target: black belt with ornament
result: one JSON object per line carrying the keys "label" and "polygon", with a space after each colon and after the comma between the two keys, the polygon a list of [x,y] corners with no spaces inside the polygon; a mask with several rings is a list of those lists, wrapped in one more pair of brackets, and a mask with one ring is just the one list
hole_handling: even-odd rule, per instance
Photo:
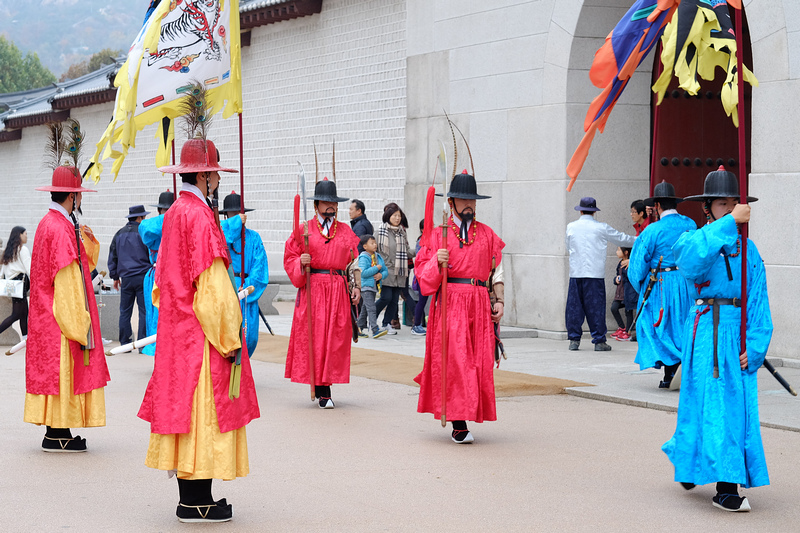
{"label": "black belt with ornament", "polygon": [[652,273],[656,273],[665,272],[677,271],[679,270],[678,266],[673,266],[671,267],[660,268],[658,269],[654,268],[650,269],[651,274]]}
{"label": "black belt with ornament", "polygon": [[695,322],[692,347],[694,347],[694,336],[696,332],[699,317],[710,309],[712,310],[713,336],[713,378],[719,378],[718,349],[718,329],[720,318],[720,306],[725,305],[730,305],[737,307],[741,307],[741,300],[738,298],[701,298],[694,301],[696,306],[709,306],[703,311],[697,311]]}
{"label": "black belt with ornament", "polygon": [[311,268],[310,271],[311,274],[327,274],[345,276],[346,272],[344,270],[332,269],[319,269]]}
{"label": "black belt with ornament", "polygon": [[447,277],[448,283],[463,284],[471,285],[484,287],[488,289],[489,287],[488,281],[484,281],[473,278]]}

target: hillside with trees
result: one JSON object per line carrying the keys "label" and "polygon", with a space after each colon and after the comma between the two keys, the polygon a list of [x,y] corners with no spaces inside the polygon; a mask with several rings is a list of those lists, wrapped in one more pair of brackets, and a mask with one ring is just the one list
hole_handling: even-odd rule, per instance
{"label": "hillside with trees", "polygon": [[42,64],[58,77],[65,75],[72,65],[86,61],[86,69],[93,55],[101,56],[100,51],[127,51],[141,26],[150,0],[0,0],[0,34],[17,47],[24,57],[31,52],[36,54]]}

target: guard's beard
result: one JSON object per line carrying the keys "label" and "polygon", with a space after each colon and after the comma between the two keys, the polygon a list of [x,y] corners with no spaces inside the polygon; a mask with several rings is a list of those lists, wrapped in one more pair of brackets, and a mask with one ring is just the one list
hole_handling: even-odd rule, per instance
{"label": "guard's beard", "polygon": [[325,218],[332,218],[336,216],[336,210],[332,208],[327,209],[324,213],[319,214]]}
{"label": "guard's beard", "polygon": [[474,213],[471,208],[465,208],[461,213],[457,213],[462,222],[460,228],[460,236],[463,241],[469,242],[469,235],[468,228],[469,224],[474,218]]}
{"label": "guard's beard", "polygon": [[457,213],[460,219],[464,222],[469,222],[473,220],[474,216],[474,212],[470,209],[469,211],[462,211],[461,213]]}

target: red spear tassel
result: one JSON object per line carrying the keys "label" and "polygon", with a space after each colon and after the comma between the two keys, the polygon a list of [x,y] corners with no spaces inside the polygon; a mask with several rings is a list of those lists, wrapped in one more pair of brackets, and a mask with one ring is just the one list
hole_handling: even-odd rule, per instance
{"label": "red spear tassel", "polygon": [[435,186],[430,186],[427,192],[424,215],[424,221],[423,232],[421,242],[421,246],[431,246],[431,239],[433,234],[434,222],[433,218],[435,194]]}
{"label": "red spear tassel", "polygon": [[296,194],[294,198],[293,226],[293,231],[297,234],[299,227],[299,223],[300,205],[301,199],[299,194]]}
{"label": "red spear tassel", "polygon": [[657,321],[653,324],[653,327],[657,327],[661,324],[663,317],[664,311],[663,307],[661,307],[659,313],[659,317]]}

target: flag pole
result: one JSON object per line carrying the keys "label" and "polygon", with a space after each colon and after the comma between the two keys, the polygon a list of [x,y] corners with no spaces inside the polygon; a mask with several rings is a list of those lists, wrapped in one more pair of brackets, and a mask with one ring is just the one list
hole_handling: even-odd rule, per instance
{"label": "flag pole", "polygon": [[[178,195],[178,193],[176,183],[176,173],[172,173],[173,181],[173,188],[174,198],[177,199]],[[171,142],[172,146],[171,145],[172,159],[172,164],[174,167],[175,163],[175,147],[174,138]]]}
{"label": "flag pole", "polygon": [[[244,214],[244,202],[245,198],[244,189],[244,169],[243,146],[243,125],[242,112],[238,113],[239,135],[239,147],[240,169],[240,214]],[[244,287],[245,283],[245,232],[246,234],[244,222],[241,231],[241,271],[240,269],[241,286]]]}
{"label": "flag pole", "polygon": [[[652,197],[654,190],[654,183],[657,165],[657,155],[656,151],[657,147],[660,106],[657,101],[657,95],[651,93],[651,96],[656,103],[653,113],[652,153],[651,154],[651,170],[649,188],[649,196]],[[663,64],[660,59],[662,48],[660,44],[656,48],[656,56],[658,63],[658,75],[655,79],[659,79],[663,71]]]}
{"label": "flag pole", "polygon": [[[747,204],[748,181],[746,149],[745,111],[743,55],[744,51],[743,34],[743,6],[734,7],[736,14],[736,26],[735,33],[737,48],[736,58],[737,60],[738,102],[737,110],[738,116],[739,181],[740,189],[740,203]],[[742,266],[741,283],[741,334],[740,353],[744,353],[746,349],[747,311],[747,257],[748,223],[741,224],[741,262]]]}

